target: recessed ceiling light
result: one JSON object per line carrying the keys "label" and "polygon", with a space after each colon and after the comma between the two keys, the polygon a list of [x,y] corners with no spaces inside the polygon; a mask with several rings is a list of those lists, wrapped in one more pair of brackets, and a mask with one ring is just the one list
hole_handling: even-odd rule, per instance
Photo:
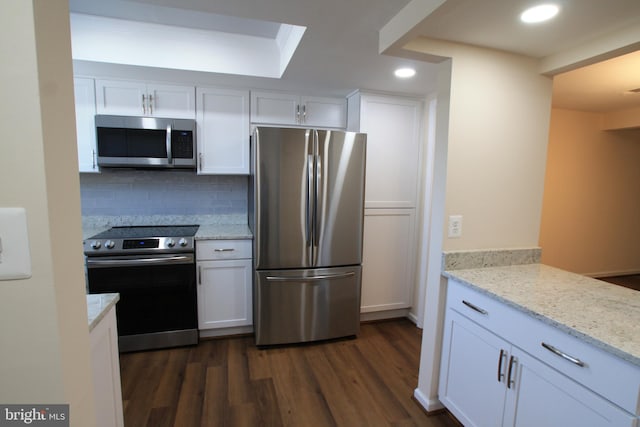
{"label": "recessed ceiling light", "polygon": [[524,11],[520,16],[521,21],[528,23],[537,23],[549,20],[558,14],[559,10],[558,6],[554,4],[542,4],[530,8]]}
{"label": "recessed ceiling light", "polygon": [[396,69],[394,73],[396,77],[401,78],[408,78],[413,77],[416,73],[415,69],[411,68],[398,68],[400,69]]}

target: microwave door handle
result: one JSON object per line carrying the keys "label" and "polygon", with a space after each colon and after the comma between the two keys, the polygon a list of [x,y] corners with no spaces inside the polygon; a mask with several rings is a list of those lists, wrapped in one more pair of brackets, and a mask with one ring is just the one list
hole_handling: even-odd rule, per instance
{"label": "microwave door handle", "polygon": [[171,124],[168,124],[166,130],[166,140],[167,158],[167,162],[170,166],[173,162],[172,160],[171,141],[171,137],[172,129]]}

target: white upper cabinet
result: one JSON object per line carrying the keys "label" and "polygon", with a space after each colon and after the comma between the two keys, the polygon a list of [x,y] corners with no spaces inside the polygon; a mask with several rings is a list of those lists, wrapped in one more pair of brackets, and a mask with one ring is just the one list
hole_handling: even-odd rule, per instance
{"label": "white upper cabinet", "polygon": [[422,101],[408,98],[364,94],[356,93],[349,98],[349,131],[367,132],[367,166],[365,208],[415,208],[417,204],[417,196],[421,157],[421,127],[423,110]]}
{"label": "white upper cabinet", "polygon": [[198,174],[229,174],[238,175],[249,174],[250,146],[249,97],[249,91],[198,87],[196,91],[197,95],[197,105]]}
{"label": "white upper cabinet", "polygon": [[76,123],[76,133],[78,154],[79,172],[100,172],[97,163],[95,120],[94,118],[96,111],[95,101],[94,80],[90,78],[74,78],[74,88]]}
{"label": "white upper cabinet", "polygon": [[195,88],[190,86],[159,84],[136,81],[104,80],[96,80],[96,91],[97,113],[102,114],[136,116],[144,116],[195,119]]}
{"label": "white upper cabinet", "polygon": [[316,97],[274,92],[253,92],[251,94],[251,122],[257,124],[300,126],[311,126],[315,127],[344,129],[346,125],[346,100],[339,98]]}

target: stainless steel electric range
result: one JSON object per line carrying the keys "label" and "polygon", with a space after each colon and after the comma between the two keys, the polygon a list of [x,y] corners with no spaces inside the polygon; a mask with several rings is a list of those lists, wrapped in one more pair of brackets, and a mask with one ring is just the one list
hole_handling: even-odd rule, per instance
{"label": "stainless steel electric range", "polygon": [[124,352],[198,344],[196,280],[194,237],[198,229],[198,225],[180,225],[176,226],[137,226],[115,227],[91,237],[84,241],[89,293],[100,293],[119,292],[120,300],[116,307],[120,351]]}

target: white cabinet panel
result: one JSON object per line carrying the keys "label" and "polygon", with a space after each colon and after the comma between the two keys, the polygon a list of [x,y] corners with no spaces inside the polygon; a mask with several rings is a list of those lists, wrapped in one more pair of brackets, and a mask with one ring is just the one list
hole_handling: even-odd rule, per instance
{"label": "white cabinet panel", "polygon": [[298,124],[299,106],[299,96],[290,94],[266,92],[255,92],[251,91],[251,122],[255,123],[281,125],[293,125]]}
{"label": "white cabinet panel", "polygon": [[100,172],[97,163],[95,117],[96,110],[94,80],[90,78],[74,78],[74,90],[75,104],[76,126],[79,172]]}
{"label": "white cabinet panel", "polygon": [[118,340],[116,318],[116,310],[114,305],[90,333],[91,361],[92,366],[96,417],[98,427],[124,427],[119,361]]}
{"label": "white cabinet panel", "polygon": [[184,118],[193,119],[195,116],[195,91],[193,86],[168,85],[162,84],[151,84],[150,82],[147,86],[147,95],[153,97],[148,100],[148,114],[156,117],[177,118]]}
{"label": "white cabinet panel", "polygon": [[199,276],[198,297],[199,329],[206,329],[252,325],[252,303],[251,282],[252,264],[251,260],[225,260],[223,261],[206,261],[198,262],[198,272]]}
{"label": "white cabinet panel", "polygon": [[198,174],[231,174],[236,175],[249,174],[250,148],[249,97],[248,91],[198,87],[196,91],[198,100],[197,121],[197,135],[199,156],[198,163]]}
{"label": "white cabinet panel", "polygon": [[414,251],[414,209],[365,209],[363,251],[363,270],[361,312],[392,310],[411,307],[412,302],[415,260]]}
{"label": "white cabinet panel", "polygon": [[198,240],[196,244],[196,256],[198,280],[198,286],[197,290],[199,329],[204,330],[248,326],[252,326],[253,319],[251,240]]}
{"label": "white cabinet panel", "polygon": [[[447,346],[447,358],[442,360],[439,398],[456,416],[466,426],[501,426],[505,396],[507,391],[505,373],[508,360],[504,350],[510,348],[509,344],[455,312],[448,310],[447,314],[443,346]],[[497,376],[501,375],[499,382]]]}
{"label": "white cabinet panel", "polygon": [[195,90],[193,86],[170,85],[133,81],[107,80],[96,80],[96,98],[98,114],[122,115],[131,116],[148,116],[174,118],[195,118]]}
{"label": "white cabinet panel", "polygon": [[302,115],[302,124],[308,126],[318,127],[337,128],[342,129],[346,127],[346,121],[347,113],[346,108],[347,104],[345,99],[320,97],[301,97],[300,104],[303,108]]}
{"label": "white cabinet panel", "polygon": [[251,122],[257,124],[281,125],[290,126],[301,126],[344,129],[346,125],[346,99],[336,98],[304,96],[292,94],[273,92],[260,92],[252,91],[251,96]]}
{"label": "white cabinet panel", "polygon": [[[358,131],[367,133],[367,168],[365,206],[369,208],[413,208],[417,206],[417,198],[421,153],[421,142],[422,102],[415,100],[396,97],[363,94],[352,96],[349,101],[350,109],[350,130]],[[351,114],[359,116],[351,119]]]}
{"label": "white cabinet panel", "polygon": [[504,425],[521,427],[534,426],[564,427],[568,426],[585,427],[603,427],[610,426],[631,427],[635,425],[634,417],[587,389],[522,351],[514,349],[512,353],[518,365],[513,392],[507,394]]}

